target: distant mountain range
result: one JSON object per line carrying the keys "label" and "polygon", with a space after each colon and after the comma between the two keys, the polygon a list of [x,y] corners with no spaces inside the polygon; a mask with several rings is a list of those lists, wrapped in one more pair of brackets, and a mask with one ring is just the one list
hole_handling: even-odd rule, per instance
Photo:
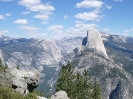
{"label": "distant mountain range", "polygon": [[[19,65],[21,69],[31,69],[40,71],[41,79],[40,85],[39,85],[37,90],[42,90],[45,95],[53,90],[57,77],[59,71],[62,65],[62,64],[66,64],[67,61],[70,61],[75,69],[75,71],[79,71],[81,72],[85,69],[87,69],[91,78],[92,79],[96,79],[98,80],[102,90],[102,93],[103,99],[132,99],[133,95],[133,37],[125,37],[118,35],[112,35],[106,34],[102,32],[98,32],[100,36],[93,37],[93,42],[96,42],[92,43],[91,40],[88,40],[89,44],[91,43],[91,44],[95,44],[96,47],[91,47],[87,45],[83,45],[83,41],[84,39],[83,37],[69,38],[64,38],[60,40],[56,40],[34,39],[28,39],[24,38],[18,39],[2,36],[0,38],[0,57],[3,61],[5,63],[9,66],[9,68],[18,66]],[[107,57],[104,54],[97,50],[97,49],[101,43],[96,43],[97,42],[101,42],[105,45],[102,48],[105,46]],[[89,31],[92,32],[97,33],[97,31]],[[92,33],[91,36],[93,35]],[[102,39],[99,38],[101,37]]]}

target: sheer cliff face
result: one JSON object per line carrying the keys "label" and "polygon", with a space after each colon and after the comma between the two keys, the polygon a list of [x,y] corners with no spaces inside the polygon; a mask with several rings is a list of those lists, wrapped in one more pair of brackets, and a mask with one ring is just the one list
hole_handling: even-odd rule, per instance
{"label": "sheer cliff face", "polygon": [[[93,29],[89,29],[87,32],[87,36],[86,39],[85,37],[83,41],[84,43],[81,43],[84,45],[97,51],[98,52],[99,52],[105,55],[106,57],[107,55],[103,42],[100,34],[99,31]],[[87,43],[85,43],[85,42],[86,42]]]}
{"label": "sheer cliff face", "polygon": [[99,31],[91,29],[89,29],[88,34],[88,46],[91,48],[93,48],[99,51],[105,55],[107,56],[107,55],[103,42],[100,34]]}

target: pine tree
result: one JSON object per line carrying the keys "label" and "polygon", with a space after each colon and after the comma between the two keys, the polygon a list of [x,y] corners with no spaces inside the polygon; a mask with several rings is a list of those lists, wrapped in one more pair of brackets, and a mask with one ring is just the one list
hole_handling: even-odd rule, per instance
{"label": "pine tree", "polygon": [[71,97],[72,95],[71,96],[72,91],[71,93],[72,89],[71,91],[73,84],[72,86],[73,82],[72,84],[73,74],[72,76],[73,71],[72,67],[69,61],[66,66],[64,64],[62,67],[59,73],[59,74],[56,86],[56,91],[63,90],[67,92]]}
{"label": "pine tree", "polygon": [[76,99],[83,98],[83,93],[82,95],[83,91],[83,76],[78,72],[77,71],[74,82],[75,87],[74,85],[75,91],[75,96],[74,97],[78,98]]}
{"label": "pine tree", "polygon": [[72,74],[73,72],[72,66],[70,62],[68,62],[66,66],[64,64],[62,67],[58,75],[58,78],[56,86],[56,91],[62,90],[66,91],[69,97],[72,98],[74,91],[73,85],[74,87],[73,83],[74,75]]}
{"label": "pine tree", "polygon": [[100,88],[97,82],[95,81],[92,85],[92,83],[88,75],[88,71],[87,70],[83,70],[85,71],[81,74],[80,72],[77,72],[75,75],[72,68],[72,64],[71,66],[70,62],[68,62],[67,65],[63,65],[58,75],[58,78],[56,86],[56,91],[62,90],[66,91],[66,94],[67,92],[69,98],[72,99],[101,99],[101,93]]}
{"label": "pine tree", "polygon": [[64,90],[64,87],[65,83],[64,85],[65,81],[65,70],[66,72],[65,68],[66,69],[64,65],[63,65],[58,75],[58,80],[56,86],[56,91],[63,90]]}
{"label": "pine tree", "polygon": [[93,86],[93,91],[92,96],[93,98],[91,99],[101,99],[101,93],[100,86],[99,86],[97,81],[95,79]]}
{"label": "pine tree", "polygon": [[20,69],[20,67],[18,63],[16,67],[18,69]]}
{"label": "pine tree", "polygon": [[5,65],[3,65],[3,63],[1,59],[0,60],[0,72],[4,72],[8,67],[8,66],[5,62]]}
{"label": "pine tree", "polygon": [[0,72],[2,72],[3,71],[2,60],[0,58]]}
{"label": "pine tree", "polygon": [[90,91],[92,88],[91,82],[89,76],[88,75],[88,71],[86,70],[84,70],[83,75],[84,79],[83,77],[83,86],[84,92],[83,90],[84,99],[88,99],[90,96],[91,91],[90,93]]}
{"label": "pine tree", "polygon": [[0,72],[4,72],[6,68],[7,70],[8,66],[5,62],[5,65],[4,66],[1,59],[0,60]]}

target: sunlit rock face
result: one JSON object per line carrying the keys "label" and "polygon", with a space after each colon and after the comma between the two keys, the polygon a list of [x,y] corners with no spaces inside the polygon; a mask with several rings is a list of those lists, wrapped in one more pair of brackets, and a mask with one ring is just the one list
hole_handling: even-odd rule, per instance
{"label": "sunlit rock face", "polygon": [[53,95],[52,95],[50,99],[71,99],[66,95],[68,94],[64,91],[59,91],[57,92]]}
{"label": "sunlit rock face", "polygon": [[84,46],[86,46],[99,52],[105,55],[106,57],[107,55],[103,42],[101,37],[100,32],[94,29],[89,29],[87,32],[87,37],[84,38],[82,44]]}
{"label": "sunlit rock face", "polygon": [[37,96],[38,99],[71,99],[66,95],[68,94],[64,91],[60,91],[56,92],[53,96],[52,94],[51,98],[48,98]]}
{"label": "sunlit rock face", "polygon": [[31,92],[38,86],[39,82],[39,76],[38,72],[32,71],[34,70],[29,71],[25,70],[21,70],[14,68],[9,68],[11,69],[6,69],[5,72],[0,74],[0,83],[5,86],[13,88],[13,89],[23,95],[25,95],[30,92]]}

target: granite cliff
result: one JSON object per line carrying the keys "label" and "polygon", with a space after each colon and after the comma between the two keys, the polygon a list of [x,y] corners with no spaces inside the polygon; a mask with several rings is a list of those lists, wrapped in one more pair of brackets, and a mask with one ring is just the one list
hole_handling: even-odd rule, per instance
{"label": "granite cliff", "polygon": [[97,52],[98,52],[106,56],[107,56],[106,50],[104,46],[100,32],[98,30],[90,29],[87,31],[87,37],[84,38],[82,44],[83,46],[87,46],[88,48],[93,49]]}

